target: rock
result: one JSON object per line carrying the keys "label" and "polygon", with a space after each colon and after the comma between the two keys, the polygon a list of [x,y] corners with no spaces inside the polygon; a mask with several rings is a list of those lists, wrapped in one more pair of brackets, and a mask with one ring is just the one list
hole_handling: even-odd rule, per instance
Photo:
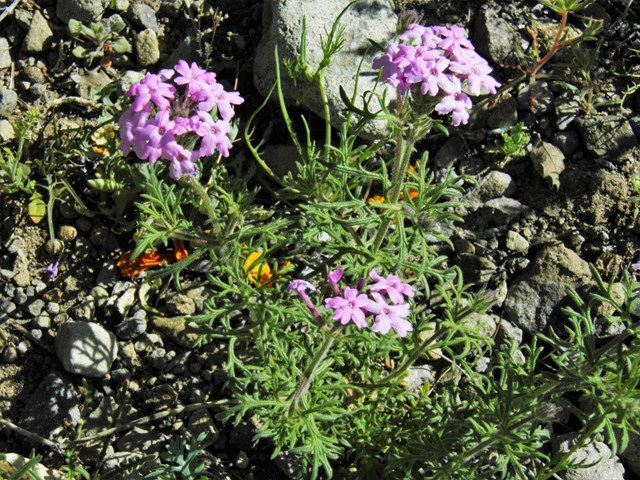
{"label": "rock", "polygon": [[274,175],[279,178],[284,178],[290,173],[292,174],[292,178],[296,179],[299,174],[297,164],[298,163],[304,164],[304,160],[300,155],[297,149],[294,145],[270,145],[265,148],[262,158],[268,167],[269,167]]}
{"label": "rock", "polygon": [[161,31],[158,25],[154,9],[147,5],[142,3],[135,3],[129,7],[127,14],[131,20],[138,25],[157,34]]}
{"label": "rock", "polygon": [[51,48],[53,37],[53,33],[46,20],[42,15],[39,10],[36,10],[31,21],[28,32],[23,43],[23,50],[30,52],[42,52]]}
{"label": "rock", "polygon": [[193,300],[186,295],[177,293],[173,293],[168,295],[166,301],[166,306],[170,313],[177,315],[190,315],[195,313],[195,304]]}
{"label": "rock", "polygon": [[113,287],[117,281],[122,278],[121,272],[114,261],[106,261],[103,265],[97,278],[96,283],[98,286],[105,287]]}
{"label": "rock", "polygon": [[37,83],[41,84],[45,82],[45,77],[41,69],[35,66],[26,66],[22,71],[20,77],[26,80],[33,84]]}
{"label": "rock", "polygon": [[244,469],[248,467],[249,465],[249,458],[245,451],[241,450],[238,454],[235,461],[235,466],[240,469]]}
{"label": "rock", "polygon": [[523,237],[519,233],[510,230],[507,234],[506,244],[506,248],[511,251],[514,251],[526,254],[529,248],[529,242]]}
{"label": "rock", "polygon": [[58,239],[54,239],[53,243],[50,239],[45,242],[45,252],[49,255],[57,255],[63,251],[64,247],[64,245],[62,241]]}
{"label": "rock", "polygon": [[516,185],[511,176],[505,173],[497,171],[492,171],[481,181],[475,196],[483,202],[504,196],[510,196],[516,191]]}
{"label": "rock", "polygon": [[488,6],[481,9],[475,23],[475,31],[473,43],[478,53],[488,60],[498,64],[503,63],[507,56],[511,53],[515,38],[514,32],[511,29],[506,21],[498,16],[494,8]]}
{"label": "rock", "polygon": [[10,53],[10,45],[8,39],[0,36],[0,69],[7,68],[11,66],[12,61]]}
{"label": "rock", "polygon": [[[65,480],[69,477],[58,470],[50,469],[39,463],[33,466],[31,471],[36,474],[40,478],[44,480]],[[30,459],[14,453],[7,453],[2,455],[4,464],[5,463],[17,470],[21,468],[28,463]],[[22,478],[26,478],[25,474]]]}
{"label": "rock", "polygon": [[16,348],[10,345],[10,346],[6,347],[3,352],[3,362],[7,364],[11,364],[15,362],[17,360],[18,356],[18,352]]}
{"label": "rock", "polygon": [[72,310],[72,312],[77,321],[88,322],[92,321],[94,317],[95,311],[95,301],[92,296],[87,296],[84,301],[80,304],[75,306]]}
{"label": "rock", "polygon": [[155,64],[160,58],[160,54],[159,45],[156,33],[152,29],[147,29],[137,35],[135,41],[136,57],[139,64],[144,67]]}
{"label": "rock", "polygon": [[592,116],[588,117],[580,117],[575,120],[575,125],[585,147],[594,155],[600,157],[607,156],[608,159],[615,163],[620,163],[631,155],[633,149],[637,144],[637,140],[629,123],[624,117],[618,116]]}
{"label": "rock", "polygon": [[0,116],[8,116],[14,113],[15,109],[17,105],[18,97],[17,93],[13,90],[9,89],[2,89],[0,92]]}
{"label": "rock", "polygon": [[12,124],[6,119],[2,119],[0,122],[0,145],[4,145],[14,140],[15,138],[15,132]]}
{"label": "rock", "polygon": [[131,307],[135,303],[136,297],[137,287],[133,287],[128,289],[116,300],[115,304],[116,308],[120,315],[124,317],[128,312]]}
{"label": "rock", "polygon": [[95,286],[91,291],[91,296],[95,299],[95,303],[97,307],[102,307],[107,301],[109,297],[108,292],[104,288],[100,286]]}
{"label": "rock", "polygon": [[190,65],[192,62],[201,63],[203,59],[201,55],[198,52],[200,47],[196,38],[192,36],[188,36],[182,40],[178,46],[169,57],[161,64],[161,68],[172,68],[182,59]]}
{"label": "rock", "polygon": [[517,277],[511,285],[504,306],[505,311],[513,323],[530,332],[543,331],[550,322],[557,318],[564,318],[560,311],[567,303],[568,299],[565,290],[566,284],[579,290],[591,283],[591,274],[587,263],[574,252],[568,249],[561,244],[544,246],[537,255],[528,269]]}
{"label": "rock", "polygon": [[[299,51],[302,21],[306,16],[307,60],[311,68],[316,68],[323,56],[319,40],[326,37],[324,29],[330,30],[335,19],[347,4],[339,0],[313,0],[280,2],[276,0],[265,0],[263,8],[264,35],[256,51],[254,67],[254,82],[259,92],[266,97],[276,81],[274,47],[278,46],[283,94],[287,104],[295,105],[297,95],[293,82],[288,76],[282,60],[296,58]],[[366,39],[370,32],[375,32],[375,40],[382,44],[394,37],[396,32],[396,18],[391,5],[375,0],[363,0],[350,7],[343,16],[340,23],[345,29],[345,42],[342,50],[334,56],[326,74],[326,89],[332,125],[338,129],[346,117],[342,110],[344,106],[339,93],[339,86],[343,87],[348,97],[352,97],[355,85],[355,72],[361,60],[361,53],[370,45]],[[324,110],[318,88],[312,87],[301,104],[323,118]],[[358,91],[356,106],[361,109],[363,105],[360,94],[375,87],[375,75],[361,75],[358,79]],[[370,138],[382,137],[389,131],[386,122],[376,122],[369,125],[363,136]],[[376,52],[370,48],[364,63],[364,70],[370,70]],[[309,83],[302,74],[298,79],[298,92],[306,92]],[[390,88],[380,85],[376,91],[382,96],[383,88],[388,88],[389,98],[395,99],[395,92]],[[379,109],[374,98],[370,108],[375,111]]]}
{"label": "rock", "polygon": [[97,324],[69,321],[60,326],[54,343],[56,355],[68,372],[95,378],[103,378],[108,374],[112,364],[117,355],[118,348],[115,335]]}
{"label": "rock", "polygon": [[102,0],[60,0],[56,2],[56,16],[67,25],[70,19],[74,19],[84,23],[92,22],[100,19],[106,7],[107,3]]}
{"label": "rock", "polygon": [[206,433],[206,441],[213,443],[219,438],[219,432],[208,410],[203,408],[199,410],[194,411],[189,418],[188,427],[189,432],[196,438],[202,433]]}
{"label": "rock", "polygon": [[580,145],[580,139],[575,131],[571,130],[566,131],[557,133],[553,136],[552,143],[559,148],[564,155],[568,156],[572,154],[577,150]]}
{"label": "rock", "polygon": [[456,265],[459,266],[462,272],[465,283],[483,284],[488,282],[497,268],[495,264],[486,258],[468,253],[463,253],[456,256],[455,261]]}
{"label": "rock", "polygon": [[37,299],[27,306],[26,310],[31,316],[36,317],[41,313],[44,308],[46,304],[45,304],[44,300],[41,299]]}
{"label": "rock", "polygon": [[538,116],[542,116],[554,107],[554,103],[555,99],[553,94],[548,87],[547,83],[543,81],[525,85],[518,93],[517,98],[517,104],[520,110],[525,110],[530,111]]}
{"label": "rock", "polygon": [[51,318],[47,315],[43,314],[35,317],[32,321],[32,327],[35,328],[43,329],[47,329],[51,327]]}
{"label": "rock", "polygon": [[[80,418],[77,396],[70,381],[65,377],[61,377],[54,373],[49,373],[38,386],[27,402],[20,415],[17,425],[24,429],[50,440],[56,440],[53,436],[63,430],[69,424],[74,427]],[[18,436],[22,444],[28,448],[40,447],[40,444],[24,436]]]}
{"label": "rock", "polygon": [[163,0],[160,7],[162,11],[172,18],[177,18],[179,15],[181,9],[184,5],[182,1],[178,0]]}
{"label": "rock", "polygon": [[410,367],[408,371],[408,376],[405,377],[403,381],[406,382],[406,391],[411,392],[416,390],[422,387],[425,383],[429,383],[432,379],[434,373],[432,368],[428,366],[420,366],[418,367]]}
{"label": "rock", "polygon": [[508,223],[524,213],[525,208],[519,201],[506,197],[500,197],[487,202],[474,214],[486,223],[493,222],[498,225],[502,225]]}
{"label": "rock", "polygon": [[510,96],[506,96],[500,98],[497,104],[487,113],[487,128],[491,129],[495,129],[503,127],[510,127],[518,124],[517,104],[516,100]]}
{"label": "rock", "polygon": [[449,138],[436,153],[434,160],[434,164],[438,167],[447,169],[452,167],[459,161],[467,155],[467,150],[464,143],[456,138]]}
{"label": "rock", "polygon": [[58,233],[58,237],[64,242],[69,242],[74,240],[77,236],[77,230],[74,226],[64,225],[66,226],[61,226]]}
{"label": "rock", "polygon": [[140,427],[136,427],[118,440],[116,444],[118,451],[128,451],[143,452],[146,454],[157,454],[164,450],[164,446],[170,439],[167,435],[163,434],[149,426],[144,426]]}
{"label": "rock", "polygon": [[126,94],[133,85],[143,80],[145,75],[140,72],[129,70],[127,70],[117,82],[118,89],[121,94]]}
{"label": "rock", "polygon": [[147,327],[146,314],[145,310],[138,310],[134,315],[126,319],[116,327],[116,334],[120,339],[127,340],[136,338],[145,333]]}
{"label": "rock", "polygon": [[[625,469],[619,461],[617,456],[612,456],[612,452],[608,446],[602,442],[597,441],[593,441],[580,448],[569,457],[569,461],[575,464],[593,465],[585,468],[570,468],[565,471],[564,478],[567,480],[596,480],[600,479],[613,480],[624,480]],[[554,452],[564,453],[568,452],[574,447],[579,436],[579,433],[571,433],[559,436],[552,440]]]}
{"label": "rock", "polygon": [[95,225],[91,232],[90,238],[92,242],[95,246],[104,246],[108,239],[110,232],[108,227],[104,225]]}

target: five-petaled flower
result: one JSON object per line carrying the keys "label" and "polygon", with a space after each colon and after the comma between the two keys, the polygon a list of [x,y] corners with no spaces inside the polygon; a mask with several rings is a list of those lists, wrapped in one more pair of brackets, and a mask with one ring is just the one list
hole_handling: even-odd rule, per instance
{"label": "five-petaled flower", "polygon": [[385,335],[392,328],[401,337],[406,337],[407,333],[414,330],[411,323],[403,318],[410,316],[410,306],[405,303],[394,305],[389,305],[384,297],[380,293],[372,292],[373,301],[367,306],[367,310],[371,313],[375,314],[375,322],[372,327],[372,331]]}
{"label": "five-petaled flower", "polygon": [[364,294],[360,294],[357,289],[346,287],[342,297],[336,297],[325,299],[325,303],[328,308],[335,310],[332,319],[340,321],[343,325],[347,325],[352,320],[358,328],[363,328],[368,326],[365,318],[365,310],[372,302],[370,298]]}
{"label": "five-petaled flower", "polygon": [[386,279],[378,274],[375,269],[370,272],[370,277],[377,282],[369,287],[372,291],[377,292],[386,293],[394,304],[398,305],[405,302],[403,295],[410,297],[414,297],[414,288],[410,285],[403,282],[400,278],[395,275],[389,275]]}

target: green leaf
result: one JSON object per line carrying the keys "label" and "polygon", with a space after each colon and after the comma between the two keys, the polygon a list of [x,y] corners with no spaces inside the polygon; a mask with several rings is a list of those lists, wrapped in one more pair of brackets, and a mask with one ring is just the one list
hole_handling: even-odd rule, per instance
{"label": "green leaf", "polygon": [[120,21],[116,21],[118,22],[114,22],[111,26],[111,33],[116,34],[121,32],[126,26],[125,22]]}
{"label": "green leaf", "polygon": [[112,46],[113,50],[117,52],[118,53],[130,53],[131,51],[131,46],[129,42],[125,39],[123,38],[115,42]]}
{"label": "green leaf", "polygon": [[46,213],[46,205],[41,194],[35,190],[31,196],[29,205],[28,206],[28,215],[36,225],[43,219]]}
{"label": "green leaf", "polygon": [[86,56],[87,52],[88,51],[84,48],[80,46],[78,46],[72,50],[72,54],[76,57],[78,58],[82,58]]}
{"label": "green leaf", "polygon": [[71,34],[75,36],[80,35],[82,31],[82,23],[76,20],[72,19],[70,21],[69,19],[68,27]]}

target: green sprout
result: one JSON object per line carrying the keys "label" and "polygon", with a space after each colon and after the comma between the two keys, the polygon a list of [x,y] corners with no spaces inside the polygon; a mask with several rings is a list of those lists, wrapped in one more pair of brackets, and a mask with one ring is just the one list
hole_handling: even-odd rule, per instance
{"label": "green sprout", "polygon": [[118,35],[127,25],[121,21],[114,22],[108,31],[104,26],[93,23],[88,27],[76,20],[71,19],[68,24],[69,31],[75,37],[82,36],[93,43],[93,48],[86,48],[78,45],[71,53],[78,58],[87,58],[89,66],[95,57],[101,57],[100,64],[105,68],[111,65],[109,54],[114,51],[120,54],[132,52],[131,45],[125,38],[115,39]]}

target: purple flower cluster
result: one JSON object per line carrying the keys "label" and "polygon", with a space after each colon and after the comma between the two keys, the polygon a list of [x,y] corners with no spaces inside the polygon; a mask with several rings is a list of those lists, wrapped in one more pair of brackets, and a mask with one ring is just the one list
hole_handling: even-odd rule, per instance
{"label": "purple flower cluster", "polygon": [[[346,325],[351,321],[359,328],[367,327],[366,314],[372,314],[376,317],[372,329],[375,333],[387,334],[392,327],[396,333],[404,338],[413,328],[405,318],[410,315],[410,306],[405,301],[405,296],[414,297],[414,288],[402,282],[400,278],[394,275],[390,275],[385,278],[377,274],[374,269],[369,275],[376,283],[369,286],[371,297],[361,292],[356,288],[346,287],[341,293],[336,283],[341,279],[343,272],[342,268],[335,272],[330,272],[328,276],[336,296],[325,300],[325,305],[335,311],[332,318]],[[289,293],[296,291],[315,315],[320,316],[304,290],[308,289],[315,291],[315,287],[305,281],[299,280],[293,280],[290,284]],[[386,294],[393,304],[388,303],[385,294]]]}
{"label": "purple flower cluster", "polygon": [[384,55],[374,58],[373,69],[382,69],[382,80],[399,89],[403,94],[410,89],[414,94],[429,95],[439,100],[435,108],[438,113],[445,114],[451,113],[454,126],[467,123],[472,102],[468,95],[462,91],[463,83],[466,79],[467,91],[473,95],[480,95],[483,86],[488,92],[495,94],[500,84],[489,74],[492,70],[487,61],[475,52],[474,47],[465,36],[465,30],[455,25],[450,28],[441,26],[427,27],[417,24],[410,24],[405,32],[399,36],[400,43],[391,43],[385,50]]}
{"label": "purple flower cluster", "polygon": [[[230,120],[234,115],[233,105],[239,105],[244,101],[238,92],[226,92],[221,84],[217,83],[215,73],[200,69],[194,61],[190,67],[183,59],[172,69],[163,69],[157,75],[148,73],[141,82],[132,86],[126,95],[136,97],[132,105],[119,119],[121,147],[126,157],[132,148],[138,157],[153,164],[160,158],[171,160],[170,176],[177,180],[184,174],[194,174],[196,170],[195,162],[201,157],[211,156],[216,150],[226,158],[232,145],[227,135],[231,130]],[[185,86],[184,95],[177,96],[177,86]],[[180,75],[169,83],[175,73]]]}

